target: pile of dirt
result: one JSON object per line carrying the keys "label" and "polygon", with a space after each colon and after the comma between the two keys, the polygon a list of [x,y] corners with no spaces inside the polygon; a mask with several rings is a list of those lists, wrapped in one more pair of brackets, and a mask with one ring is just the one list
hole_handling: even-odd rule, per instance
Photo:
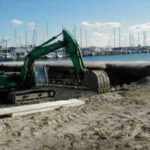
{"label": "pile of dirt", "polygon": [[109,149],[115,150],[126,149],[124,150],[131,149],[137,150],[150,149],[150,92],[150,86],[146,86],[134,85],[135,86],[125,87],[119,90],[120,91],[112,90],[113,92],[107,93],[100,95],[94,93],[89,91],[80,90],[80,95],[77,89],[75,93],[74,89],[70,89],[69,93],[69,97],[72,98],[77,97],[85,101],[85,105],[80,106],[76,107],[64,108],[63,107],[55,110],[43,113],[39,113],[26,116],[22,117],[12,118],[0,119],[0,149],[5,150],[49,150],[53,150],[72,149],[76,150],[81,149],[104,149],[102,150]]}

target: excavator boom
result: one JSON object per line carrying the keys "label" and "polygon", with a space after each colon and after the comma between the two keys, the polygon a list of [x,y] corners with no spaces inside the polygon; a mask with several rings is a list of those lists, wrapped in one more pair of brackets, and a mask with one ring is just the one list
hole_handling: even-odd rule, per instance
{"label": "excavator boom", "polygon": [[59,41],[52,44],[49,43],[51,42],[57,38],[60,34],[57,36],[52,38],[41,45],[37,47],[30,52],[25,59],[23,67],[21,73],[22,82],[22,86],[28,87],[33,86],[34,76],[33,65],[35,61],[36,60],[42,56],[43,56],[49,53],[61,48],[65,48],[66,50],[70,55],[72,61],[75,68],[75,69],[78,73],[84,71],[85,67],[83,63],[82,57],[79,49],[79,45],[77,43],[75,39],[67,30],[63,30],[62,35],[63,33],[63,41]]}
{"label": "excavator boom", "polygon": [[[1,85],[8,88],[10,87],[10,88],[14,87],[15,88],[27,89],[35,86],[35,77],[33,67],[35,60],[36,60],[45,55],[61,48],[65,48],[68,53],[69,53],[74,66],[76,71],[79,73],[83,71],[84,71],[85,67],[83,63],[82,57],[80,53],[79,46],[76,41],[74,37],[67,30],[63,30],[61,34],[58,35],[53,37],[47,41],[40,45],[36,47],[31,51],[28,54],[25,59],[24,64],[19,75],[14,74],[13,76],[4,75],[0,75],[0,85]],[[50,43],[56,39],[59,35],[63,34],[63,41],[58,41],[51,44]]]}

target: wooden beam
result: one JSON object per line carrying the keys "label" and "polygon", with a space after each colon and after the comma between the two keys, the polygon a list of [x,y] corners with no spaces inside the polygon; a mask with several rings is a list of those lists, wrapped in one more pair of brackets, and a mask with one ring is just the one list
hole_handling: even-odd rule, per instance
{"label": "wooden beam", "polygon": [[13,107],[5,108],[0,109],[0,117],[13,117],[26,115],[36,113],[48,111],[53,110],[60,107],[72,107],[81,105],[85,104],[85,102],[81,100],[73,99],[69,99],[71,100],[63,100],[51,102],[42,103],[38,104],[26,105]]}

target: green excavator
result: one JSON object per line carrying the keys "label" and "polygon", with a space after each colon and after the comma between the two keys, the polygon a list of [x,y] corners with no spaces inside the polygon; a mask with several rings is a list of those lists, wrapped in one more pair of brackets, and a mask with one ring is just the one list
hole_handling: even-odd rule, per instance
{"label": "green excavator", "polygon": [[[8,102],[19,104],[30,103],[35,102],[40,99],[50,99],[55,96],[55,91],[51,90],[51,89],[50,85],[45,84],[39,85],[37,82],[37,71],[35,66],[34,68],[34,61],[47,54],[55,51],[61,48],[65,48],[66,51],[69,55],[73,63],[76,74],[80,80],[80,85],[84,86],[99,93],[101,93],[109,91],[110,84],[109,79],[107,75],[104,71],[96,70],[89,70],[85,68],[79,47],[79,46],[76,40],[72,34],[68,31],[64,29],[61,33],[56,36],[53,37],[47,41],[31,50],[25,58],[23,68],[22,66],[21,72],[17,73],[4,73],[0,75],[0,99],[2,99]],[[63,35],[63,39],[62,41],[58,40],[59,41],[54,42],[61,34]]]}

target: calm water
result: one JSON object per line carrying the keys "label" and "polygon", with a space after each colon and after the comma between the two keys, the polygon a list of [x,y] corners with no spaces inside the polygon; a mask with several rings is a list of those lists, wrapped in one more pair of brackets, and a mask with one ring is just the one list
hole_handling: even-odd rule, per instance
{"label": "calm water", "polygon": [[[84,61],[150,61],[150,53],[145,53],[147,54],[143,53],[145,54],[135,54],[121,55],[117,55],[101,56],[95,56],[83,57]],[[56,61],[70,60],[70,58],[58,58],[56,59],[51,59],[49,60]]]}

